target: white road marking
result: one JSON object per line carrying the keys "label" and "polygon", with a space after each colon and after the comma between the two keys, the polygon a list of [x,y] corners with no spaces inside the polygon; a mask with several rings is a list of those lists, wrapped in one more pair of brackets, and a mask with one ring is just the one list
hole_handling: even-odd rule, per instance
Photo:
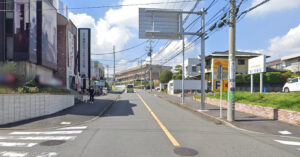
{"label": "white road marking", "polygon": [[36,143],[23,143],[9,142],[0,142],[0,147],[32,147],[36,145],[38,144]]}
{"label": "white road marking", "polygon": [[297,149],[300,151],[300,148]]}
{"label": "white road marking", "polygon": [[62,122],[59,124],[64,125],[70,125],[72,123],[70,122]]}
{"label": "white road marking", "polygon": [[45,135],[60,134],[79,134],[83,132],[81,131],[49,131],[47,132],[13,132],[9,134],[14,135]]}
{"label": "white road marking", "polygon": [[73,140],[77,137],[75,136],[0,136],[0,140]]}
{"label": "white road marking", "polygon": [[282,131],[277,131],[281,134],[284,135],[288,135],[292,134],[292,133],[286,130]]}
{"label": "white road marking", "polygon": [[290,141],[274,140],[275,141],[279,143],[287,145],[300,146],[300,142]]}
{"label": "white road marking", "polygon": [[3,151],[5,152],[0,152],[0,156],[3,157],[24,157],[29,153],[23,152],[17,152]]}
{"label": "white road marking", "polygon": [[60,128],[56,130],[82,130],[87,128],[87,126],[79,126],[75,127],[70,127]]}
{"label": "white road marking", "polygon": [[53,157],[58,155],[58,153],[54,152],[50,152],[48,153],[41,153],[41,155],[36,156],[38,157]]}

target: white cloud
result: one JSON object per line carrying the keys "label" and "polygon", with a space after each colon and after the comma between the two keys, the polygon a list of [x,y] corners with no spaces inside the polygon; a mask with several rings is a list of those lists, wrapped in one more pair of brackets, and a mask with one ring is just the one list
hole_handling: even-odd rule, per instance
{"label": "white cloud", "polygon": [[263,54],[270,55],[271,57],[271,59],[275,59],[279,58],[283,56],[289,55],[295,53],[299,53],[300,51],[300,24],[297,26],[289,30],[288,33],[281,37],[279,36],[273,38],[268,42],[270,43],[268,48],[264,50],[260,50]]}
{"label": "white cloud", "polygon": [[[284,11],[285,10],[299,8],[300,6],[300,0],[270,0],[270,1],[255,9],[251,12],[250,11],[250,15],[259,15],[268,14],[274,12]],[[251,6],[252,7],[260,3],[265,0],[253,0]]]}

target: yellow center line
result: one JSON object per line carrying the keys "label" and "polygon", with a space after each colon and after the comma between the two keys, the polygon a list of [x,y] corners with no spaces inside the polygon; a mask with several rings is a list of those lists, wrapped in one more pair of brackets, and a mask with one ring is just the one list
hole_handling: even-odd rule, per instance
{"label": "yellow center line", "polygon": [[146,107],[150,113],[156,121],[166,135],[169,139],[173,145],[173,146],[177,147],[181,146],[180,145],[174,137],[163,124],[154,113],[149,106],[143,99],[139,94],[137,94],[140,99]]}

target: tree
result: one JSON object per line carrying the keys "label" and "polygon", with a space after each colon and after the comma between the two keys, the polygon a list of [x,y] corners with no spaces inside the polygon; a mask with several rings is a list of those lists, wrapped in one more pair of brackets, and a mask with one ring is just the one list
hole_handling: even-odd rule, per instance
{"label": "tree", "polygon": [[172,79],[175,80],[181,80],[182,78],[182,66],[180,65],[176,65],[174,70],[175,72],[173,75]]}
{"label": "tree", "polygon": [[164,83],[168,83],[172,78],[173,74],[172,72],[168,70],[165,70],[161,72],[160,75],[160,82]]}

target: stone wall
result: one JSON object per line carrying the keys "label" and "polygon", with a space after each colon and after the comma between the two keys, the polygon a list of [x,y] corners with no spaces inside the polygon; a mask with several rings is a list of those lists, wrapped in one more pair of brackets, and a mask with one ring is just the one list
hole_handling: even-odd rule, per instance
{"label": "stone wall", "polygon": [[70,107],[74,105],[74,96],[72,95],[60,95],[32,94],[28,95],[24,94],[15,94],[17,95],[11,94],[0,94],[0,125],[7,124],[20,121],[34,118],[52,114],[62,110]]}
{"label": "stone wall", "polygon": [[[238,103],[236,101],[235,106],[236,111],[247,113],[257,116],[262,117],[269,119],[273,119],[296,125],[300,125],[300,112],[292,111],[281,109],[276,109],[269,107],[265,107],[261,106],[253,105]],[[206,103],[209,104],[213,105],[218,106],[220,105],[220,101],[219,99],[209,98],[205,98]],[[229,103],[225,100],[222,101],[222,106],[223,108],[227,108],[227,103]],[[194,97],[194,100],[201,102],[201,99],[195,99]]]}

